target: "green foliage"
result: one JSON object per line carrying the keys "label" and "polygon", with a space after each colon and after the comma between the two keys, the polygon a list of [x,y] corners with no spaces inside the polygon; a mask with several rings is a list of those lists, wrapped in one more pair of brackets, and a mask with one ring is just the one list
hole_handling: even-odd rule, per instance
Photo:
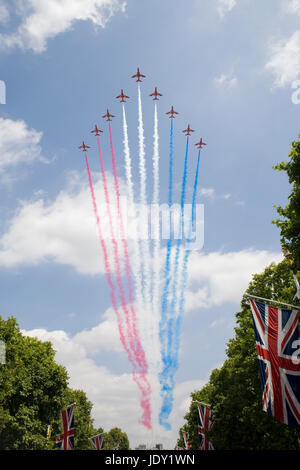
{"label": "green foliage", "polygon": [[[0,364],[0,450],[46,450],[55,448],[55,435],[62,433],[61,410],[75,402],[75,450],[93,449],[89,438],[103,432],[103,428],[95,429],[91,417],[92,403],[88,400],[84,391],[80,390],[73,390],[68,387],[68,377],[66,369],[54,361],[55,353],[50,342],[42,342],[37,339],[23,336],[15,319],[10,317],[6,322],[0,316],[0,339],[6,344],[6,364]],[[127,435],[118,428],[113,428],[106,436],[106,445],[112,448],[119,444],[121,449],[129,449],[129,443]],[[48,424],[52,426],[51,437],[49,441],[46,436]]]}
{"label": "green foliage", "polygon": [[46,439],[47,425],[56,419],[62,406],[63,401],[62,397],[67,385],[67,373],[64,367],[56,364],[54,359],[55,352],[49,342],[42,342],[36,339],[23,336],[14,318],[9,318],[6,322],[0,316],[0,339],[6,343],[6,364],[0,364],[0,449],[48,449],[51,444]]}
{"label": "green foliage", "polygon": [[104,450],[111,450],[115,448],[118,448],[118,450],[128,450],[130,449],[129,444],[129,442],[127,434],[117,427],[113,428],[108,432],[104,434]]}
{"label": "green foliage", "polygon": [[273,222],[280,228],[281,234],[281,243],[291,254],[293,262],[293,268],[295,272],[300,271],[300,140],[292,142],[292,148],[289,154],[290,160],[276,165],[274,168],[279,171],[284,171],[288,174],[289,181],[292,186],[292,190],[290,195],[288,204],[284,207],[280,206],[275,206],[279,215],[283,217]]}
{"label": "green foliage", "polygon": [[[248,298],[244,297],[241,304],[242,310],[236,314],[237,325],[235,329],[235,337],[229,341],[226,352],[227,358],[222,367],[212,371],[209,382],[204,388],[191,394],[192,400],[189,411],[185,417],[193,449],[198,449],[197,436],[197,400],[210,404],[214,415],[214,425],[211,431],[207,433],[209,438],[218,450],[269,450],[273,449],[288,450],[300,450],[300,431],[292,428],[279,422],[262,411],[261,389],[252,318],[248,303]],[[263,297],[276,299],[290,303],[294,303],[293,298],[295,291],[291,271],[286,260],[277,265],[272,264],[261,274],[253,275],[253,281],[249,284],[248,292]]]}

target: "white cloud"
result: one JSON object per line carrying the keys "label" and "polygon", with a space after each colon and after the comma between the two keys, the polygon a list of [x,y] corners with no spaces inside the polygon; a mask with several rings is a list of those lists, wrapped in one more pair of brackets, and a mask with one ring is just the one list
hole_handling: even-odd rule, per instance
{"label": "white cloud", "polygon": [[113,309],[109,308],[101,317],[99,324],[90,329],[85,329],[72,336],[64,331],[60,330],[47,331],[46,329],[42,328],[33,329],[26,333],[27,335],[38,338],[43,341],[51,341],[57,353],[56,358],[59,363],[63,363],[68,368],[74,360],[74,356],[82,357],[86,355],[94,356],[100,352],[107,351],[125,354],[119,337],[117,323]]}
{"label": "white cloud", "polygon": [[6,4],[2,3],[0,5],[0,23],[5,24],[7,23],[10,17],[9,10]]}
{"label": "white cloud", "polygon": [[40,143],[42,136],[42,132],[39,132],[34,129],[29,129],[26,123],[22,120],[15,121],[10,119],[0,118],[0,152],[1,156],[0,161],[0,174],[9,167],[14,167],[17,165],[25,163],[25,164],[32,163],[33,161],[42,160]]}
{"label": "white cloud", "polygon": [[[27,0],[26,3],[21,3],[21,8],[18,9],[21,16],[21,22],[17,29],[14,33],[6,34],[1,34],[1,39],[2,47],[12,47],[17,46],[24,49],[31,49],[36,52],[41,52],[45,50],[47,45],[48,40],[63,32],[70,30],[76,21],[83,21],[90,20],[94,25],[104,27],[113,14],[120,10],[124,11],[126,3],[120,0]],[[17,2],[18,8],[21,2]]]}
{"label": "white cloud", "polygon": [[238,78],[231,73],[227,73],[229,74],[222,73],[219,77],[216,77],[214,81],[215,85],[219,88],[224,88],[228,90],[233,88],[237,86],[238,82]]}
{"label": "white cloud", "polygon": [[220,305],[226,302],[239,303],[243,294],[247,288],[253,274],[262,272],[266,266],[272,262],[279,262],[282,258],[282,253],[272,253],[267,251],[251,250],[249,249],[236,252],[223,253],[217,252],[206,254],[194,252],[190,256],[188,289],[186,293],[186,310],[193,310],[197,308],[207,308]]}
{"label": "white cloud", "polygon": [[290,84],[299,77],[300,73],[300,30],[296,30],[288,39],[277,42],[271,46],[272,53],[270,59],[264,67],[274,75],[274,87],[283,87]]}
{"label": "white cloud", "polygon": [[[9,268],[20,265],[36,265],[50,260],[56,263],[71,266],[81,273],[86,274],[103,274],[104,268],[102,253],[97,237],[96,225],[91,200],[89,187],[85,177],[81,179],[77,173],[73,173],[66,190],[60,192],[55,201],[48,204],[45,199],[24,202],[10,222],[8,230],[0,240],[0,266]],[[95,191],[100,208],[103,200],[103,187],[97,175],[95,179]],[[107,174],[109,186],[112,179]],[[107,227],[106,219],[102,218],[103,223]]]}
{"label": "white cloud", "polygon": [[284,0],[283,5],[286,10],[290,13],[296,13],[300,14],[300,0]]}
{"label": "white cloud", "polygon": [[202,196],[207,197],[212,199],[214,197],[215,193],[215,192],[214,188],[201,188],[200,192],[199,190],[199,195]]}
{"label": "white cloud", "polygon": [[236,6],[237,0],[217,0],[218,4],[217,5],[217,9],[220,16],[221,17],[223,17],[229,12]]}
{"label": "white cloud", "polygon": [[98,325],[94,327],[89,330],[86,329],[78,333],[74,337],[74,341],[78,344],[84,347],[87,352],[91,354],[95,354],[102,350],[107,351],[123,352],[123,347],[122,347],[118,333],[118,328],[117,323],[113,309],[108,309],[105,313],[102,321]]}

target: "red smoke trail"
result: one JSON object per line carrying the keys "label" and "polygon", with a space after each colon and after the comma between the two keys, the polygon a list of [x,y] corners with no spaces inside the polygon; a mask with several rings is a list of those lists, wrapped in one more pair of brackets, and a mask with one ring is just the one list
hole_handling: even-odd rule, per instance
{"label": "red smoke trail", "polygon": [[106,244],[103,235],[99,216],[96,201],[89,165],[86,151],[85,156],[88,175],[94,211],[96,220],[100,243],[103,251],[106,276],[110,289],[110,294],[112,303],[117,319],[118,327],[121,341],[125,350],[126,350],[129,360],[133,368],[133,378],[141,392],[142,393],[141,406],[143,410],[143,414],[140,422],[148,428],[151,429],[151,411],[149,398],[150,390],[150,386],[144,376],[144,371],[140,372],[137,368],[136,361],[131,350],[128,346],[124,332],[122,320],[118,309],[115,291],[115,287],[112,278]]}
{"label": "red smoke trail", "polygon": [[118,309],[115,292],[115,287],[112,280],[111,272],[109,262],[108,254],[106,244],[104,240],[99,216],[96,201],[90,170],[86,152],[85,151],[85,156],[88,175],[93,205],[97,226],[99,237],[100,242],[102,249],[104,257],[105,270],[107,281],[109,285],[110,289],[110,294],[112,303],[117,319],[120,336],[121,341],[129,357],[130,362],[132,362],[132,357],[131,353],[128,348],[126,340],[123,329],[122,320],[120,315]]}
{"label": "red smoke trail", "polygon": [[122,308],[125,314],[125,319],[127,328],[127,332],[130,342],[130,346],[133,350],[134,346],[134,339],[132,336],[130,321],[130,314],[127,308],[127,306],[124,289],[122,281],[121,272],[121,268],[119,258],[119,254],[118,245],[117,241],[115,237],[113,225],[113,220],[110,207],[110,201],[107,183],[105,171],[101,149],[99,135],[98,137],[98,146],[100,161],[103,182],[104,190],[107,212],[109,220],[109,224],[113,247],[116,273],[116,278],[118,286],[120,293],[120,297]]}
{"label": "red smoke trail", "polygon": [[134,302],[129,258],[128,249],[128,245],[125,234],[120,199],[120,193],[117,172],[115,155],[114,151],[111,126],[109,121],[110,144],[112,157],[112,163],[114,180],[117,199],[118,218],[120,223],[121,237],[123,245],[125,262],[125,269],[129,293],[129,299],[132,316],[132,321],[133,335],[135,342],[135,346],[134,351],[136,359],[139,365],[139,371],[142,382],[142,397],[141,404],[144,409],[144,414],[142,420],[143,424],[151,430],[151,413],[149,396],[151,392],[151,388],[147,378],[148,367],[144,351],[140,342],[139,335],[136,325],[136,314],[134,306]]}
{"label": "red smoke trail", "polygon": [[[128,245],[127,241],[125,237],[125,233],[120,200],[120,193],[117,173],[116,162],[113,144],[111,126],[109,122],[110,142],[112,157],[113,174],[114,178],[116,194],[117,198],[117,207],[121,233],[121,237],[123,245],[125,261],[125,269],[126,275],[129,291],[129,301],[131,305],[131,309],[132,315],[134,332],[137,339],[138,339],[138,334],[136,330],[136,315],[135,310],[133,305],[134,301],[133,295],[132,282],[130,268],[130,264],[128,250]],[[141,350],[140,351],[141,356],[142,357],[138,356],[139,364],[144,366],[147,371],[147,366],[145,357],[144,352],[140,346]]]}

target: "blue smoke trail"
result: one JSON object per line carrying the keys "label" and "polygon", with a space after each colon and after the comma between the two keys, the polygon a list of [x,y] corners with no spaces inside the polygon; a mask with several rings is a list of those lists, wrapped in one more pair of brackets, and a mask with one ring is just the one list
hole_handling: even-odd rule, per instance
{"label": "blue smoke trail", "polygon": [[162,303],[162,316],[160,324],[160,336],[161,344],[165,343],[164,336],[165,331],[164,328],[166,318],[168,299],[168,290],[170,282],[170,260],[172,241],[171,225],[172,223],[172,205],[173,183],[173,121],[171,121],[170,139],[169,162],[169,183],[168,198],[169,214],[170,234],[167,245],[166,259],[165,268],[165,282],[163,290]]}
{"label": "blue smoke trail", "polygon": [[187,281],[187,271],[189,256],[191,251],[189,245],[191,240],[193,228],[195,223],[195,211],[197,191],[198,177],[199,173],[200,159],[201,150],[199,149],[196,171],[194,183],[192,203],[191,215],[188,233],[187,242],[188,246],[185,250],[182,272],[182,278],[180,291],[179,313],[176,322],[175,330],[174,361],[174,366],[175,372],[178,368],[178,355],[181,323],[184,310],[185,296],[185,292]]}
{"label": "blue smoke trail", "polygon": [[[189,138],[187,135],[186,149],[181,194],[179,232],[177,240],[174,267],[174,271],[172,291],[172,300],[170,310],[170,314],[167,320],[167,330],[168,334],[167,341],[167,351],[163,358],[163,369],[160,375],[161,391],[162,400],[163,400],[159,416],[159,423],[168,430],[171,428],[169,423],[167,421],[172,409],[174,400],[173,393],[175,383],[174,380],[174,376],[176,371],[174,359],[172,352],[173,333],[174,325],[174,318],[176,310],[177,298],[177,292],[178,274],[180,250],[182,242],[183,233],[184,209],[187,176],[188,148]],[[179,353],[175,352],[175,357]]]}
{"label": "blue smoke trail", "polygon": [[[169,367],[169,359],[167,353],[166,346],[167,330],[166,332],[168,301],[168,296],[170,281],[170,273],[171,265],[170,261],[172,242],[172,214],[173,192],[173,120],[171,120],[169,155],[169,182],[168,195],[169,217],[170,233],[167,245],[165,268],[165,280],[162,298],[162,307],[161,320],[159,326],[159,332],[161,347],[161,352],[163,367],[163,369],[160,375],[161,394],[164,395],[165,390],[165,382],[166,372]],[[160,422],[165,420],[161,411],[160,416]]]}

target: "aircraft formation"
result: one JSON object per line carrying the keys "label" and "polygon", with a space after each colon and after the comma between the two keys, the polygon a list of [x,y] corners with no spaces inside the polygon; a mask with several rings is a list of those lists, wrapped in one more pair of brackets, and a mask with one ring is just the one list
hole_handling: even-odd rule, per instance
{"label": "aircraft formation", "polygon": [[[120,339],[132,368],[132,376],[141,393],[140,400],[142,415],[140,421],[146,428],[151,429],[151,389],[150,377],[156,375],[160,384],[161,407],[159,414],[159,424],[167,429],[171,429],[168,419],[172,409],[175,382],[174,377],[178,367],[178,358],[181,320],[184,312],[184,301],[187,282],[187,269],[190,250],[182,243],[183,237],[173,238],[171,231],[165,249],[165,267],[161,265],[161,243],[160,236],[154,239],[138,237],[132,247],[134,254],[130,259],[128,242],[124,230],[124,217],[123,213],[111,122],[115,117],[108,108],[102,117],[108,124],[114,191],[115,215],[111,209],[111,192],[107,182],[106,170],[101,148],[100,136],[103,132],[96,123],[90,133],[97,137],[102,184],[111,242],[107,242],[103,235],[104,229],[102,214],[98,209],[97,200],[87,154],[91,147],[83,141],[78,148],[84,152],[93,207],[111,301],[117,322]],[[142,206],[148,206],[150,197],[154,207],[160,206],[160,168],[158,115],[157,102],[163,96],[156,86],[150,96],[154,103],[154,119],[152,165],[152,179],[150,183],[153,189],[151,196],[146,193],[149,185],[145,160],[144,129],[140,83],[146,76],[138,70],[132,77],[138,84],[138,159],[139,185],[132,178],[132,162],[129,144],[125,104],[130,97],[122,89],[116,97],[123,106],[123,134],[125,173],[128,200],[134,208],[135,194],[139,191],[138,200]],[[189,154],[189,138],[195,131],[189,124],[182,132],[187,137],[181,188],[179,227],[184,227],[183,217],[188,183]],[[170,120],[168,205],[171,219],[174,189],[173,180],[173,129],[174,119],[179,113],[172,107],[165,114]],[[198,155],[193,187],[192,207],[188,233],[185,237],[186,241],[191,239],[192,230],[195,223],[195,209],[201,149],[207,145],[201,137],[196,144]],[[153,227],[159,234],[159,221],[153,221]],[[120,232],[121,237],[119,242],[115,226],[115,221]],[[174,253],[174,260],[171,264],[172,253]],[[180,262],[180,252],[184,254]]]}
{"label": "aircraft formation", "polygon": [[[136,74],[132,75],[131,78],[136,78],[136,82],[142,82],[142,79],[147,77],[141,73],[138,67]],[[125,103],[130,97],[124,93],[122,88],[120,94],[115,98],[120,100],[121,103]],[[154,92],[149,95],[154,101],[158,101],[160,96],[164,96],[157,91],[157,87],[155,87]],[[172,104],[170,111],[166,112],[166,115],[169,115],[169,118],[174,119],[179,113],[175,110]],[[109,109],[107,109],[106,114],[103,115],[102,118],[106,119],[107,122],[111,122],[115,115],[110,114]],[[187,128],[182,131],[186,136],[190,136],[191,132],[195,132],[190,126],[190,124],[188,124]],[[200,151],[206,144],[201,137],[198,143],[194,144]],[[91,132],[96,136],[100,136],[100,133],[104,132],[98,128],[96,124],[95,127]],[[77,147],[85,153],[90,147],[86,145],[83,140],[81,147]]]}

